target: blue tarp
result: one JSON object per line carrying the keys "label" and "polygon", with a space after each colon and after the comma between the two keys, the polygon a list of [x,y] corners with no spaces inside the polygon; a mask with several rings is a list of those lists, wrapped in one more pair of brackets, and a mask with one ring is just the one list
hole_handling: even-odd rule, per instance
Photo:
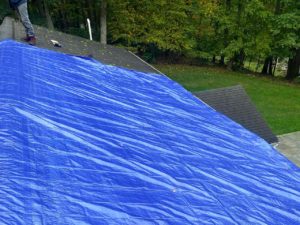
{"label": "blue tarp", "polygon": [[298,168],[260,138],[201,102],[178,84],[164,76],[153,74],[148,74],[102,64],[91,59],[67,55],[8,41],[0,42],[0,224],[50,225],[55,224],[63,225],[100,224],[170,224],[174,225],[203,224],[260,224],[293,225],[300,224],[300,172]]}

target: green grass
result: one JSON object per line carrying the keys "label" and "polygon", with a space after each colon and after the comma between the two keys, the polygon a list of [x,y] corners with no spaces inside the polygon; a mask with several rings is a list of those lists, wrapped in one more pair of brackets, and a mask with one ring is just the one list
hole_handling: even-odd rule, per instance
{"label": "green grass", "polygon": [[257,108],[269,125],[274,133],[278,135],[298,131],[300,131],[300,85],[290,83],[276,79],[272,79],[256,75],[228,71],[222,68],[202,67],[179,65],[156,65],[157,68],[172,79],[176,81],[192,92],[236,85],[241,84],[245,89]]}

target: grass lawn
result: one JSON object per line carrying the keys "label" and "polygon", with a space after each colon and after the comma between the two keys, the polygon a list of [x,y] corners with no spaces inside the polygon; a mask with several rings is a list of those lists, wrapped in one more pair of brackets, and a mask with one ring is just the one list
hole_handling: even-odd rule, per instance
{"label": "grass lawn", "polygon": [[251,74],[244,74],[236,72],[232,72],[221,68],[204,67],[200,67],[180,65],[156,65],[157,68],[172,79],[176,81],[192,92],[236,85],[241,84],[246,90],[246,91],[260,112],[276,135],[299,131],[300,131],[300,85],[292,84],[287,82]]}

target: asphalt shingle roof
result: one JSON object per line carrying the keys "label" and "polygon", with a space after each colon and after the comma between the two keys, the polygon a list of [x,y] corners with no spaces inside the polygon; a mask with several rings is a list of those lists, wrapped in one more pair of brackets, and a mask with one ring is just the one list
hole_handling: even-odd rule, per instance
{"label": "asphalt shingle roof", "polygon": [[[34,26],[38,41],[36,46],[43,48],[65,53],[74,55],[87,56],[91,56],[95,59],[105,64],[117,66],[149,73],[161,73],[156,69],[148,64],[131,52],[127,51],[126,49],[113,46],[100,44],[99,42],[92,41],[79,37],[56,31],[52,31],[46,28],[38,26]],[[21,23],[11,18],[6,17],[0,27],[0,41],[6,39],[13,39],[17,41],[22,41],[22,37],[24,37],[24,29]],[[59,42],[62,46],[62,48],[56,47],[52,44],[51,40],[55,40]]]}
{"label": "asphalt shingle roof", "polygon": [[277,137],[273,133],[254,105],[244,89],[241,85],[231,87],[216,89],[194,93],[198,97],[207,104],[216,110],[224,114],[230,118],[264,139],[269,143],[273,143],[278,141]]}

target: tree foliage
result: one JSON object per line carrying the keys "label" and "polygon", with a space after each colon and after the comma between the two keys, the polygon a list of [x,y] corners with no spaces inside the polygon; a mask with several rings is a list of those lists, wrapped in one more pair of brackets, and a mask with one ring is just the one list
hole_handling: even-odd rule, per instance
{"label": "tree foliage", "polygon": [[[107,10],[108,43],[126,46],[152,58],[158,56],[173,55],[211,60],[215,63],[226,64],[228,68],[235,69],[243,68],[246,59],[255,60],[259,59],[265,61],[264,73],[272,74],[276,59],[281,58],[290,58],[289,66],[294,66],[293,73],[286,76],[292,78],[298,76],[300,62],[298,62],[300,45],[300,0],[294,0],[160,0],[107,0],[108,5]],[[36,23],[51,26],[51,24],[57,29],[67,32],[87,37],[86,18],[91,19],[95,39],[100,40],[101,0],[82,0],[78,1],[68,0],[32,0],[30,5],[32,18]]]}

